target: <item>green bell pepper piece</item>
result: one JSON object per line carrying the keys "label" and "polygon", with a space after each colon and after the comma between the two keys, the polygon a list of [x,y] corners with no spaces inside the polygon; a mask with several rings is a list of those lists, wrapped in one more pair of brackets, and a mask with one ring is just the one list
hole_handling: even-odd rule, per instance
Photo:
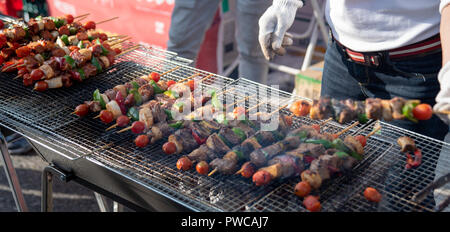
{"label": "green bell pepper piece", "polygon": [[331,142],[327,140],[317,139],[306,139],[305,142],[307,143],[320,144],[324,146],[326,150],[327,149],[332,148],[333,146]]}
{"label": "green bell pepper piece", "polygon": [[59,28],[65,24],[65,20],[57,18],[53,18],[54,24],[55,22],[55,27],[58,28]]}
{"label": "green bell pepper piece", "polygon": [[220,134],[217,134],[218,136],[225,144],[226,145],[229,147],[233,147],[233,145],[230,141]]}
{"label": "green bell pepper piece", "polygon": [[68,36],[64,34],[64,36],[63,34],[60,38],[64,43],[66,46],[70,44],[69,43]]}
{"label": "green bell pepper piece", "polygon": [[92,36],[88,36],[88,40],[91,41],[94,39]]}
{"label": "green bell pepper piece", "polygon": [[150,80],[149,83],[153,88],[155,93],[156,94],[160,94],[164,92],[165,91],[161,89],[154,80]]}
{"label": "green bell pepper piece", "polygon": [[143,102],[142,97],[139,93],[138,90],[134,89],[131,89],[130,92],[130,94],[133,94],[135,103],[135,105],[141,105]]}
{"label": "green bell pepper piece", "polygon": [[70,27],[69,30],[70,34],[73,35],[77,34],[77,29],[74,27]]}
{"label": "green bell pepper piece", "polygon": [[418,123],[418,120],[415,118],[414,117],[412,112],[415,107],[419,104],[420,104],[420,102],[416,100],[410,100],[406,102],[402,109],[402,113],[405,117],[407,119],[413,122]]}
{"label": "green bell pepper piece", "polygon": [[358,121],[363,124],[367,123],[369,120],[366,115],[367,114],[359,114],[358,117]]}
{"label": "green bell pepper piece", "polygon": [[99,102],[101,106],[102,109],[106,109],[106,104],[102,97],[101,98],[101,94],[99,90],[100,89],[96,89],[93,94],[93,100]]}
{"label": "green bell pepper piece", "polygon": [[84,70],[81,68],[80,68],[77,70],[80,75],[81,79],[84,80],[86,79],[86,76]]}
{"label": "green bell pepper piece", "polygon": [[238,161],[244,160],[245,158],[244,154],[240,151],[236,150],[233,150],[233,152],[237,155]]}
{"label": "green bell pepper piece", "polygon": [[342,151],[338,151],[333,154],[335,155],[342,159],[343,158],[350,156],[346,153]]}
{"label": "green bell pepper piece", "polygon": [[128,109],[127,116],[133,121],[139,121],[139,111],[137,107],[133,106]]}
{"label": "green bell pepper piece", "polygon": [[102,52],[101,55],[107,55],[109,52],[102,44],[99,38],[97,38],[95,42],[96,44],[101,45]]}
{"label": "green bell pepper piece", "polygon": [[91,62],[96,68],[98,73],[102,72],[102,68],[101,65],[96,57],[92,57]]}
{"label": "green bell pepper piece", "polygon": [[345,145],[341,139],[334,139],[332,143],[333,148],[334,148],[345,153],[346,153],[351,156],[358,160],[362,160],[362,157],[357,153],[353,151]]}
{"label": "green bell pepper piece", "polygon": [[183,121],[177,121],[177,122],[169,124],[168,125],[173,128],[176,129],[180,129],[182,127],[183,123]]}
{"label": "green bell pepper piece", "polygon": [[130,84],[134,87],[132,88],[138,90],[140,88],[139,84],[135,81],[131,81]]}
{"label": "green bell pepper piece", "polygon": [[216,93],[214,91],[211,96],[212,97],[211,99],[211,103],[214,108],[218,110],[222,110],[223,109],[223,105],[222,104],[218,98]]}
{"label": "green bell pepper piece", "polygon": [[168,90],[164,92],[165,95],[173,99],[175,99],[179,98],[179,96],[177,92],[170,90]]}
{"label": "green bell pepper piece", "polygon": [[77,45],[80,49],[81,49],[85,48],[83,42],[84,41],[79,41]]}
{"label": "green bell pepper piece", "polygon": [[65,55],[64,58],[67,64],[68,63],[71,67],[72,69],[76,68],[76,63],[74,59],[68,55]]}
{"label": "green bell pepper piece", "polygon": [[228,120],[226,119],[226,115],[223,113],[219,114],[218,114],[216,118],[216,121],[221,124],[226,125],[228,125]]}
{"label": "green bell pepper piece", "polygon": [[237,127],[233,127],[235,128],[232,128],[232,130],[236,136],[237,135],[240,138],[241,142],[245,140],[247,136],[245,134],[243,130]]}
{"label": "green bell pepper piece", "polygon": [[166,114],[168,118],[166,119],[169,120],[173,120],[173,116],[171,116],[175,113],[173,112],[172,111],[168,109],[164,109],[164,111]]}

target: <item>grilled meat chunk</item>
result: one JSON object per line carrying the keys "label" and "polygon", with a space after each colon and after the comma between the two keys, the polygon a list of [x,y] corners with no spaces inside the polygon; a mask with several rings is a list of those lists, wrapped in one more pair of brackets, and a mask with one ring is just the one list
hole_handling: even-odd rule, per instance
{"label": "grilled meat chunk", "polygon": [[250,159],[252,163],[258,167],[260,167],[264,165],[269,160],[276,155],[283,151],[284,147],[282,143],[278,142],[278,143],[273,144],[264,148],[261,148],[256,150],[251,153],[250,154]]}
{"label": "grilled meat chunk", "polygon": [[300,175],[301,173],[304,169],[304,165],[302,161],[297,157],[284,154],[285,155],[280,155],[275,157],[269,161],[268,162],[269,166],[277,164],[281,164],[281,168],[278,170],[280,171],[279,176],[276,176],[276,178],[288,178]]}
{"label": "grilled meat chunk", "polygon": [[338,163],[339,165],[339,157],[337,156],[327,155],[323,155],[319,157],[319,158],[312,161],[309,169],[314,172],[318,173],[318,174],[321,178],[322,181],[330,178],[332,174],[333,173],[339,170]]}
{"label": "grilled meat chunk", "polygon": [[400,146],[401,148],[401,152],[409,152],[407,151],[414,152],[416,150],[416,146],[414,140],[409,137],[405,136],[403,136],[398,138],[397,142]]}
{"label": "grilled meat chunk", "polygon": [[198,143],[196,141],[192,136],[192,134],[190,128],[183,128],[178,130],[173,133],[175,134],[170,135],[168,139],[169,142],[174,142],[175,144],[175,141],[182,144],[183,150],[183,152],[190,152],[198,147]]}
{"label": "grilled meat chunk", "polygon": [[393,119],[397,120],[401,120],[405,118],[405,117],[402,112],[402,109],[406,102],[406,100],[402,98],[398,97],[395,97],[390,100],[390,104],[392,108],[392,115]]}
{"label": "grilled meat chunk", "polygon": [[381,99],[377,98],[367,98],[365,102],[366,106],[365,111],[367,117],[371,119],[377,120],[382,118],[382,108]]}
{"label": "grilled meat chunk", "polygon": [[386,121],[392,121],[393,119],[392,112],[392,108],[389,100],[381,100],[382,108],[382,118]]}
{"label": "grilled meat chunk", "polygon": [[115,100],[117,93],[114,89],[109,89],[104,92],[104,93],[108,98],[110,101],[113,100]]}
{"label": "grilled meat chunk", "polygon": [[84,103],[88,105],[90,111],[93,112],[100,112],[102,109],[100,103],[96,101],[87,101]]}
{"label": "grilled meat chunk", "polygon": [[297,148],[288,152],[285,153],[290,154],[291,154],[295,156],[298,156],[298,154],[301,154],[309,156],[316,158],[325,153],[325,149],[323,145],[319,144],[307,143],[303,143]]}
{"label": "grilled meat chunk", "polygon": [[360,155],[364,155],[364,149],[360,142],[357,140],[352,136],[346,136],[344,140],[344,144],[348,146],[351,149]]}
{"label": "grilled meat chunk", "polygon": [[220,157],[224,155],[226,152],[230,150],[230,149],[222,140],[217,133],[213,133],[213,134],[209,136],[205,143],[208,147],[209,148],[214,151],[215,154]]}
{"label": "grilled meat chunk", "polygon": [[327,119],[331,117],[334,117],[335,114],[331,99],[330,97],[323,97],[318,100],[313,100],[313,104],[310,111],[310,118],[315,120],[322,119]]}
{"label": "grilled meat chunk", "polygon": [[212,151],[206,144],[202,144],[200,147],[194,150],[190,153],[189,152],[188,158],[193,161],[204,161],[211,160],[217,158],[214,153],[215,153],[213,149]]}

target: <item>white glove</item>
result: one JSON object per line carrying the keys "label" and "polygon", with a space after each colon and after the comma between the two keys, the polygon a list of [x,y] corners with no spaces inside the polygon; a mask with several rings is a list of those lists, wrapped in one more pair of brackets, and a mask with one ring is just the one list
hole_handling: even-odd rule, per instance
{"label": "white glove", "polygon": [[[450,111],[450,62],[446,62],[448,63],[440,70],[438,77],[438,79],[440,83],[440,91],[437,96],[436,99],[437,104],[433,106],[433,110],[438,112],[441,111]],[[445,123],[450,124],[450,114],[437,114]]]}
{"label": "white glove", "polygon": [[299,0],[273,0],[273,4],[266,10],[259,20],[259,41],[264,55],[267,60],[269,60],[273,58],[275,54],[284,55],[286,50],[282,47],[292,45],[292,35],[285,32],[292,26],[294,21],[297,9],[303,7],[303,1]]}

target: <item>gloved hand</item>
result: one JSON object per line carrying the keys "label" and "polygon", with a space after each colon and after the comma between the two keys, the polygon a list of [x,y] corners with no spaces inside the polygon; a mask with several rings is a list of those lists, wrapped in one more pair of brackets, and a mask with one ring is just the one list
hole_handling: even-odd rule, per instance
{"label": "gloved hand", "polygon": [[[436,98],[437,105],[434,105],[433,110],[438,112],[441,111],[450,111],[450,62],[448,62],[440,71],[438,77],[438,79],[440,83],[440,87],[441,89]],[[437,114],[445,123],[450,124],[450,114]]]}
{"label": "gloved hand", "polygon": [[264,55],[267,60],[269,60],[273,58],[275,54],[282,55],[286,53],[284,46],[292,45],[292,35],[285,32],[292,26],[296,13],[297,9],[303,7],[303,0],[273,0],[273,4],[264,13],[259,20],[259,41]]}

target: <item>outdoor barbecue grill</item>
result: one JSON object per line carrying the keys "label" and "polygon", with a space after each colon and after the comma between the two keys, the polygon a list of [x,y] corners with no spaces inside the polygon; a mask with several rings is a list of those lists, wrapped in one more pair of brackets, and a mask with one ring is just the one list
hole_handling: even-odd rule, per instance
{"label": "outdoor barbecue grill", "polygon": [[[43,210],[51,210],[51,177],[55,175],[65,181],[73,180],[93,190],[109,197],[135,210],[156,210],[171,211],[180,210],[203,211],[305,211],[300,199],[293,194],[294,187],[300,178],[276,182],[264,187],[257,187],[249,180],[236,175],[229,176],[218,174],[209,177],[200,175],[193,171],[182,172],[176,169],[176,162],[180,155],[165,155],[160,148],[165,141],[161,141],[143,148],[137,148],[133,142],[135,136],[130,133],[117,134],[117,129],[105,131],[109,126],[102,123],[92,115],[82,118],[71,114],[77,105],[92,98],[92,92],[98,88],[100,92],[154,71],[160,73],[178,68],[162,77],[162,79],[179,81],[196,73],[201,73],[200,78],[211,74],[188,66],[189,60],[181,58],[172,53],[153,48],[142,46],[117,58],[117,63],[105,72],[70,88],[51,90],[43,93],[33,92],[19,81],[14,79],[14,74],[1,73],[2,84],[0,88],[0,125],[23,135],[30,141],[44,160],[50,164],[43,173]],[[350,173],[328,181],[320,188],[322,211],[433,211],[434,203],[430,198],[418,204],[411,201],[412,195],[422,189],[434,179],[434,167],[440,152],[450,152],[450,145],[382,122],[381,132],[368,139],[364,159]],[[231,98],[237,101],[251,95],[258,95],[242,105],[249,108],[264,101],[258,108],[270,112],[298,97],[286,92],[241,78],[237,80],[217,75],[213,76],[198,85],[203,92],[212,89],[220,91],[234,89],[223,94],[222,98]],[[404,170],[405,158],[396,142],[397,138],[405,135],[414,139],[424,155],[428,157],[420,167],[414,170]],[[376,188],[383,194],[383,201],[378,204],[369,203],[361,194],[368,185]],[[376,122],[371,121],[348,130],[344,135],[368,134]],[[325,132],[336,133],[352,123],[342,125],[335,122],[330,122],[321,127]],[[318,122],[310,119],[294,117],[294,127]],[[444,160],[444,166],[450,171],[450,160]],[[290,114],[289,110],[283,109],[281,113]],[[134,44],[126,43],[123,50]]]}

